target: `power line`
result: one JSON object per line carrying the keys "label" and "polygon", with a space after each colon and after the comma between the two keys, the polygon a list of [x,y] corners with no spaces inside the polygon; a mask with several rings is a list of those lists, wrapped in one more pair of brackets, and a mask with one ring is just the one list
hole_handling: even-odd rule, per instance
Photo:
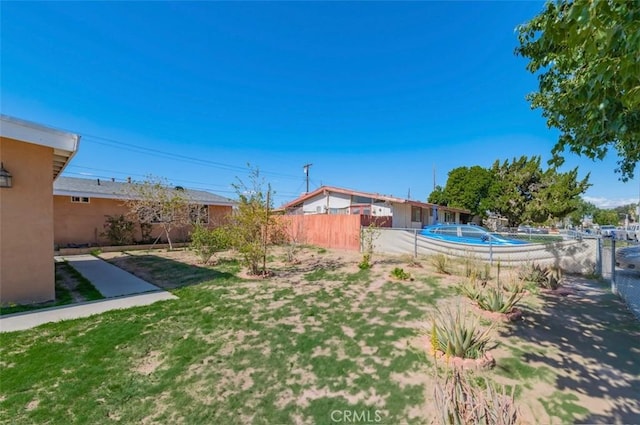
{"label": "power line", "polygon": [[[141,146],[95,135],[85,134],[83,139],[93,143],[115,148],[167,159],[182,162],[184,162],[221,169],[228,171],[247,172],[247,168],[240,166],[218,162],[160,150]],[[297,180],[299,177],[274,171],[262,170],[261,168],[260,173],[283,178]]]}
{"label": "power line", "polygon": [[[128,176],[136,176],[145,178],[150,176],[136,173],[129,173],[103,169],[73,165],[69,165],[69,169],[73,167],[83,169],[109,173],[112,175],[104,174],[95,174],[87,175],[87,173],[68,171],[68,169],[65,171],[64,175],[72,175],[81,176],[84,178],[98,178],[108,180],[112,179],[114,174],[120,174]],[[236,194],[236,191],[228,189],[230,185],[225,185],[181,179],[170,179],[174,183],[180,183],[187,184],[191,189],[210,190],[219,193],[225,193]],[[293,195],[297,196],[297,192],[292,192],[285,191],[281,192],[276,192],[276,195],[284,194],[280,197],[292,196]],[[213,186],[223,187],[227,189],[212,189]]]}

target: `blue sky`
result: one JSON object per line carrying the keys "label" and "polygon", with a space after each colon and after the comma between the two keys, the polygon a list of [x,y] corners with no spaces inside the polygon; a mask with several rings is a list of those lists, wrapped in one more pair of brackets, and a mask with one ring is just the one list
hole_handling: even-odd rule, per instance
{"label": "blue sky", "polygon": [[[558,133],[548,129],[539,111],[532,111],[523,97],[536,88],[536,78],[525,70],[526,61],[512,54],[517,43],[514,28],[541,11],[542,2],[285,2],[41,2],[1,2],[1,113],[78,133],[82,138],[79,152],[64,173],[70,176],[142,179],[146,175],[162,176],[177,184],[233,197],[232,183],[239,177],[246,180],[247,162],[261,169],[276,191],[276,205],[291,200],[305,190],[303,165],[310,162],[310,188],[325,184],[393,195],[425,200],[433,188],[433,168],[437,183],[443,185],[450,170],[462,166],[489,166],[496,160],[536,154],[547,160]],[[613,151],[605,161],[597,162],[570,155],[564,168],[579,166],[581,177],[590,172],[592,185],[586,199],[603,206],[639,201],[640,178],[622,184],[614,172],[616,157]]]}

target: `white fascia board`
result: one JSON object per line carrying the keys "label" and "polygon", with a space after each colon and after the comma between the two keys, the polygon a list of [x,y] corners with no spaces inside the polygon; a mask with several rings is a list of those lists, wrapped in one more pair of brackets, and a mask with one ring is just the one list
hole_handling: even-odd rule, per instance
{"label": "white fascia board", "polygon": [[78,147],[80,136],[75,134],[65,132],[47,127],[34,123],[18,119],[4,115],[0,115],[0,135],[3,137],[48,147],[68,152],[70,158],[72,153],[76,151]]}

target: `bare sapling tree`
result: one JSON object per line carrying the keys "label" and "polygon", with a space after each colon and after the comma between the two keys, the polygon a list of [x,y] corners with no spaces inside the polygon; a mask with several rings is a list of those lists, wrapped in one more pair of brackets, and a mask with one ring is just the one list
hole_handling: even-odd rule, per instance
{"label": "bare sapling tree", "polygon": [[[149,176],[142,182],[133,182],[126,185],[125,204],[129,210],[129,215],[135,220],[144,225],[158,224],[169,245],[169,250],[173,249],[171,234],[172,230],[191,224],[190,213],[190,204],[187,193],[182,187],[172,187],[166,179]],[[156,241],[163,236],[159,235]]]}
{"label": "bare sapling tree", "polygon": [[260,174],[259,169],[250,167],[248,184],[237,177],[237,182],[232,185],[238,197],[238,203],[231,220],[231,239],[234,246],[242,256],[245,264],[251,274],[267,276],[266,260],[270,241],[271,229],[274,223],[271,214],[274,193],[271,188]]}
{"label": "bare sapling tree", "polygon": [[376,240],[381,236],[381,232],[379,224],[374,216],[371,216],[368,226],[363,226],[361,230],[361,248],[363,255],[362,261],[358,264],[359,268],[364,270],[372,268],[372,258],[374,251]]}

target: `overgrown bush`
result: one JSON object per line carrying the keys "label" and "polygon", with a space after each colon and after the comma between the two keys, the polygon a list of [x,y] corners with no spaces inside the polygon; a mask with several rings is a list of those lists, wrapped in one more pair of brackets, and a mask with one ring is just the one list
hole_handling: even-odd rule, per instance
{"label": "overgrown bush", "polygon": [[447,356],[451,356],[474,359],[480,358],[484,353],[487,345],[491,340],[490,335],[492,328],[482,329],[477,318],[467,315],[465,310],[459,308],[453,312],[451,309],[442,310],[438,310],[432,319],[432,324],[430,338],[433,349],[441,351]]}
{"label": "overgrown bush", "polygon": [[229,248],[230,244],[229,230],[222,226],[210,229],[200,224],[196,224],[191,233],[191,240],[190,247],[197,255],[203,264],[207,264],[215,253]]}
{"label": "overgrown bush", "polygon": [[129,220],[123,215],[107,215],[104,225],[104,232],[101,233],[101,236],[106,237],[111,245],[128,245],[133,243],[134,235],[134,222]]}
{"label": "overgrown bush", "polygon": [[485,378],[483,388],[473,384],[461,370],[455,368],[447,372],[445,379],[438,376],[434,388],[434,395],[437,414],[436,419],[438,424],[449,425],[483,424],[490,425],[517,425],[520,415],[514,401],[515,389],[514,386],[509,394],[504,386],[500,391]]}

